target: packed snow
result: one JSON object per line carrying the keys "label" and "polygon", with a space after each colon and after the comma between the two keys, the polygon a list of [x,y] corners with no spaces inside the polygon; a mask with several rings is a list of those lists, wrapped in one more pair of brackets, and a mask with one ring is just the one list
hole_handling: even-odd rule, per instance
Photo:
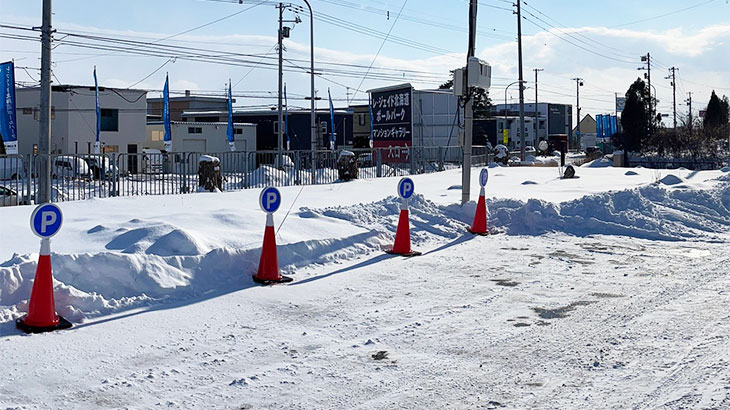
{"label": "packed snow", "polygon": [[561,179],[557,168],[490,166],[487,200],[491,236],[475,237],[465,232],[475,213],[479,168],[472,172],[472,201],[461,207],[460,170],[413,176],[417,194],[409,201],[412,244],[425,255],[409,259],[383,254],[393,241],[401,202],[396,196],[397,177],[280,188],[284,198],[275,219],[280,267],[296,280],[290,284],[260,288],[251,281],[259,259],[265,218],[257,203],[260,190],[99,199],[63,203],[64,226],[51,243],[57,312],[76,324],[71,330],[28,336],[19,333],[12,322],[26,311],[40,245],[27,226],[32,207],[0,208],[3,235],[0,244],[0,406],[12,408],[251,408],[291,409],[558,408],[730,408],[730,256],[730,172],[712,171],[621,169],[596,161],[577,168],[578,179]]}

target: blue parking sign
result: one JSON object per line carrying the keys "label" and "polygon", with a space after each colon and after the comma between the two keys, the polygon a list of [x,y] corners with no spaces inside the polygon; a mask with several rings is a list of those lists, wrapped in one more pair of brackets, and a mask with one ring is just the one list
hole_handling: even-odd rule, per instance
{"label": "blue parking sign", "polygon": [[62,225],[63,219],[62,213],[60,209],[57,205],[49,203],[39,205],[33,212],[30,221],[32,231],[38,236],[44,239],[50,238],[58,233]]}
{"label": "blue parking sign", "polygon": [[272,213],[277,211],[281,204],[281,195],[278,189],[274,187],[267,187],[261,191],[259,202],[262,209],[263,210],[268,213]]}
{"label": "blue parking sign", "polygon": [[485,168],[481,170],[479,179],[481,187],[485,187],[487,183],[488,179],[488,170]]}
{"label": "blue parking sign", "polygon": [[398,187],[398,193],[401,198],[405,199],[409,199],[413,195],[414,191],[414,183],[412,179],[407,177],[403,177],[399,182]]}

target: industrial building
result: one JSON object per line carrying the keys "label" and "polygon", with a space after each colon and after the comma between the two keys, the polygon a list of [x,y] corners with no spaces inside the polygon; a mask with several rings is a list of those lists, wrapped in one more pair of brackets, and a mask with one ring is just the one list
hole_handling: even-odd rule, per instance
{"label": "industrial building", "polygon": [[[235,123],[256,124],[256,146],[258,150],[275,150],[279,147],[277,143],[278,131],[278,110],[266,110],[246,111],[234,109],[233,118]],[[310,110],[298,109],[296,110],[289,110],[287,118],[288,132],[291,150],[311,150],[311,121]],[[334,124],[336,148],[353,148],[353,109],[334,109]],[[324,109],[316,112],[317,134],[318,149],[329,149],[331,124],[329,109]],[[197,111],[183,112],[182,117],[183,121],[200,123],[209,122],[226,122],[228,117],[228,110],[222,111]],[[286,148],[286,139],[284,139],[282,147]]]}
{"label": "industrial building", "polygon": [[[227,123],[221,122],[193,122],[171,121],[172,145],[172,152],[182,152],[211,153],[228,152],[230,148],[227,138]],[[234,138],[236,151],[256,151],[256,124],[234,123]],[[144,148],[164,150],[164,124],[161,120],[147,123],[146,143]]]}
{"label": "industrial building", "polygon": [[[540,140],[548,140],[557,135],[567,136],[570,141],[573,137],[572,112],[572,106],[564,104],[544,103],[524,103],[525,131],[525,146],[537,146]],[[507,146],[511,149],[520,149],[521,134],[519,128],[519,104],[497,104],[492,107],[492,117],[495,121],[496,127],[485,127],[488,133],[488,139],[492,144],[503,143],[503,130],[508,129],[508,141]],[[535,113],[537,107],[537,131],[535,134]]]}
{"label": "industrial building", "polygon": [[[93,152],[93,146],[96,139],[96,110],[94,86],[64,85],[52,87],[51,128],[51,143],[50,150],[51,154],[86,153]],[[139,152],[145,141],[146,107],[146,90],[106,88],[99,87],[101,125],[100,140],[104,152],[133,153]],[[18,141],[18,150],[20,154],[31,154],[37,152],[40,126],[39,117],[40,87],[16,88],[16,102]]]}

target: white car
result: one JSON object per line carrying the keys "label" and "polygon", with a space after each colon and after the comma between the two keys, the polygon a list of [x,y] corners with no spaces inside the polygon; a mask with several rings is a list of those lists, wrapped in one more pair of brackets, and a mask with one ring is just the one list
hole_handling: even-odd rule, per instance
{"label": "white car", "polygon": [[88,165],[81,157],[69,156],[58,156],[53,159],[51,170],[52,176],[54,178],[60,178],[73,179],[82,178],[89,179],[92,175]]}

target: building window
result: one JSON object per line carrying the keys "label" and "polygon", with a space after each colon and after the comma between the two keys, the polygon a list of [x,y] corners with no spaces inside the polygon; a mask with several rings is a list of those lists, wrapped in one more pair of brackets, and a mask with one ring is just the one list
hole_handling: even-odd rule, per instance
{"label": "building window", "polygon": [[202,127],[188,127],[188,133],[191,134],[202,134]]}
{"label": "building window", "polygon": [[100,125],[101,131],[107,131],[118,132],[118,119],[119,109],[100,109]]}
{"label": "building window", "polygon": [[119,151],[118,145],[105,145],[103,148],[103,152],[106,153],[118,153]]}
{"label": "building window", "polygon": [[235,128],[234,130],[234,134],[237,135],[242,135],[243,133],[243,129],[239,128]]}
{"label": "building window", "polygon": [[33,108],[29,107],[22,109],[22,114],[25,115],[29,115],[33,114]]}
{"label": "building window", "polygon": [[[32,110],[34,120],[39,120],[39,109],[37,108],[33,108]],[[51,120],[54,120],[55,118],[55,107],[51,107]],[[23,111],[24,115],[26,113],[25,110],[26,110],[24,107]]]}
{"label": "building window", "polygon": [[358,122],[360,126],[362,126],[366,125],[366,119],[365,114],[359,114],[358,117]]}
{"label": "building window", "polygon": [[164,137],[164,131],[152,131],[151,134],[151,140],[154,141],[162,141]]}

